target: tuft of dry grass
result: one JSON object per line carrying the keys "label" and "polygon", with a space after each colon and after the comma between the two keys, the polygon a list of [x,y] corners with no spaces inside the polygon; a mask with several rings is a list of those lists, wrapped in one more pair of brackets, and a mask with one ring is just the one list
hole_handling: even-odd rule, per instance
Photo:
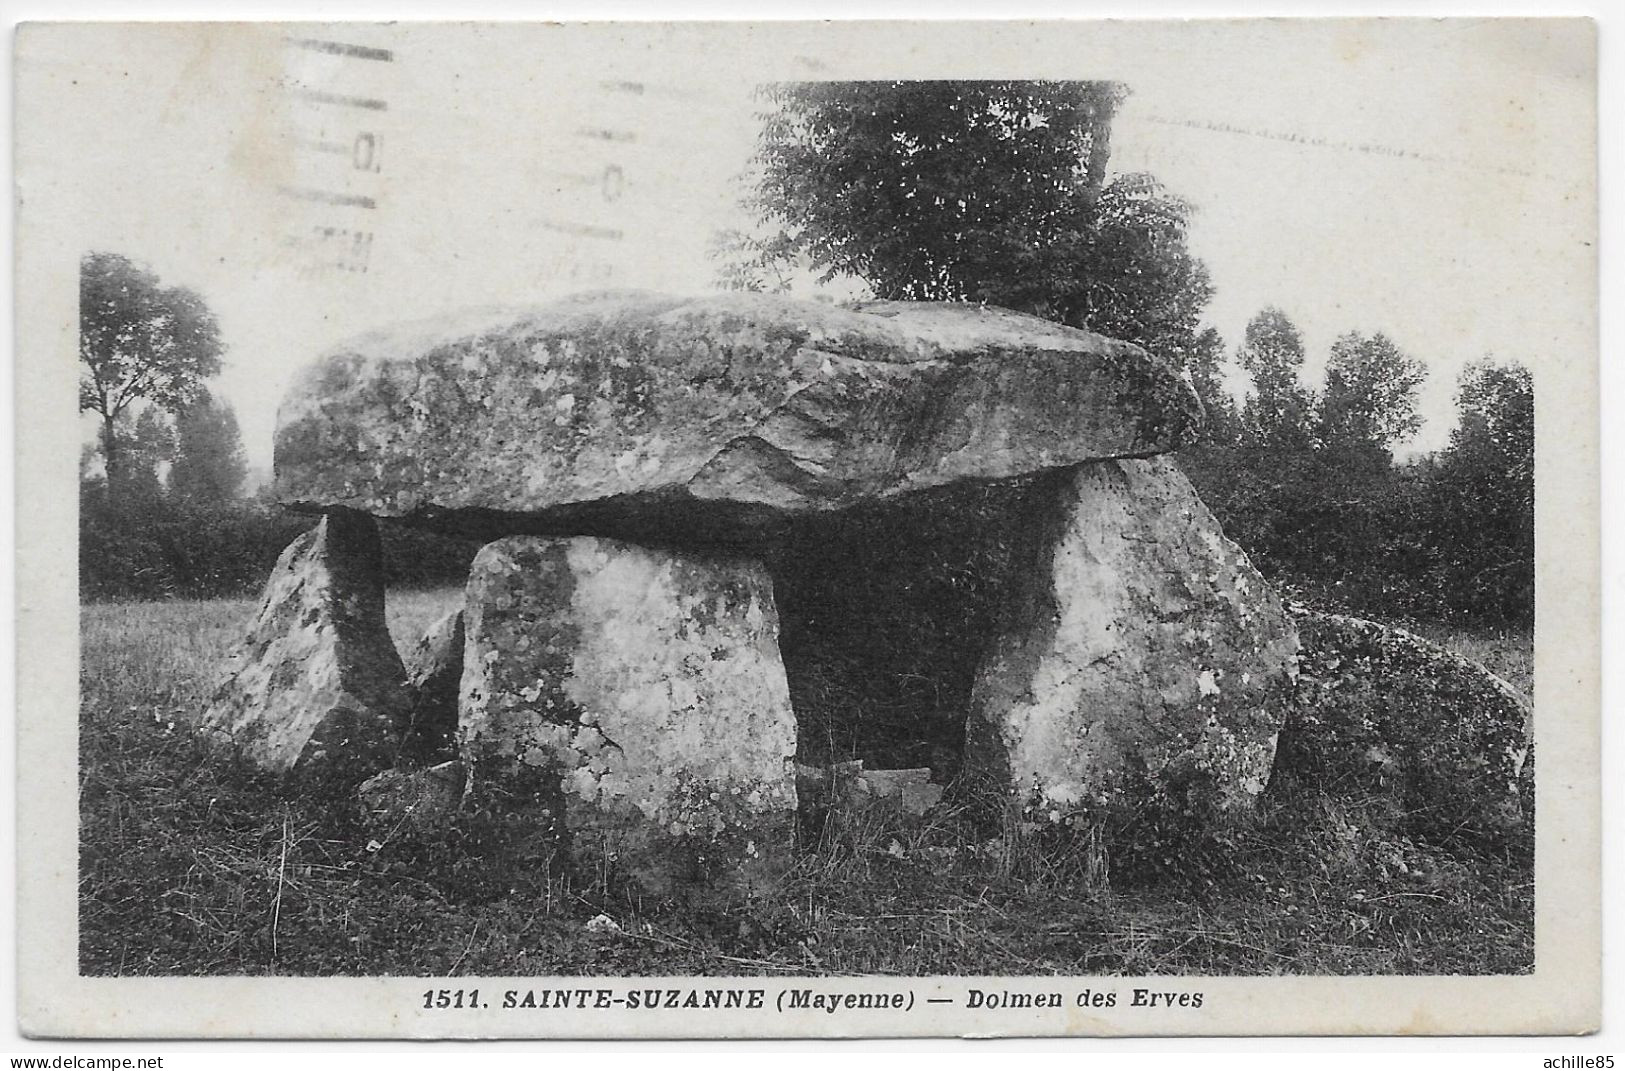
{"label": "tuft of dry grass", "polygon": [[[469,815],[438,836],[379,836],[363,826],[348,800],[311,799],[207,749],[189,728],[205,702],[216,665],[255,609],[251,600],[90,605],[82,610],[80,962],[90,975],[289,974],[293,975],[1120,974],[1478,974],[1527,972],[1533,961],[1533,891],[1527,874],[1510,860],[1451,853],[1371,834],[1359,803],[1311,792],[1269,801],[1258,822],[1198,860],[1178,859],[1165,871],[1138,873],[1114,866],[1097,830],[1043,834],[1012,816],[990,830],[951,805],[924,825],[904,826],[880,811],[804,831],[795,866],[775,897],[712,909],[654,903],[610,882],[518,868],[502,824]],[[389,627],[403,650],[461,597],[456,589],[390,593]],[[1516,638],[1459,633],[1447,645],[1517,655]],[[585,923],[603,912],[621,929],[589,932]]]}

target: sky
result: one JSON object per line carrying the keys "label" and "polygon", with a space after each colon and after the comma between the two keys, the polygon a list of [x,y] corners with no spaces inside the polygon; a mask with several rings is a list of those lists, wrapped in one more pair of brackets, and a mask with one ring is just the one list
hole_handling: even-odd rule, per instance
{"label": "sky", "polygon": [[880,34],[851,27],[609,28],[440,25],[50,27],[19,49],[19,108],[49,98],[49,135],[19,142],[19,195],[49,188],[67,251],[119,251],[201,294],[218,315],[228,354],[217,388],[236,408],[251,464],[268,469],[276,406],[294,370],[346,336],[387,323],[488,305],[522,305],[602,285],[700,293],[714,286],[707,248],[716,230],[743,222],[735,197],[757,133],[755,86],[768,79],[931,76],[1118,78],[1132,90],[1113,130],[1113,171],[1148,171],[1194,207],[1188,241],[1209,266],[1216,292],[1206,317],[1234,348],[1249,317],[1270,304],[1285,310],[1303,332],[1312,382],[1338,334],[1381,331],[1427,366],[1422,430],[1402,453],[1442,447],[1454,422],[1453,387],[1463,365],[1486,354],[1529,362],[1593,352],[1591,145],[1594,91],[1585,36],[1570,24],[1397,22],[1102,23],[1043,33],[972,25]]}

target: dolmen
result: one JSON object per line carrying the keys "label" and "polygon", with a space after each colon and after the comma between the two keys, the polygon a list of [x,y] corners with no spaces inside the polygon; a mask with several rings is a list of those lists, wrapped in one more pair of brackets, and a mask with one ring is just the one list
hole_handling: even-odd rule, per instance
{"label": "dolmen", "polygon": [[[1279,599],[1216,522],[1167,454],[1192,439],[1202,417],[1196,395],[1168,362],[1135,346],[1009,311],[958,304],[875,302],[847,308],[746,293],[694,298],[617,292],[368,335],[338,347],[303,371],[281,405],[276,436],[276,490],[283,504],[321,518],[278,562],[247,638],[232,655],[204,722],[266,768],[357,782],[414,757],[438,764],[427,794],[445,806],[448,769],[461,779],[462,801],[510,809],[581,862],[609,860],[653,893],[750,891],[770,886],[789,865],[797,810],[797,735],[768,548],[809,524],[882,503],[904,510],[948,488],[1019,483],[1012,576],[974,677],[963,733],[962,781],[1036,822],[1058,822],[1150,796],[1221,822],[1246,815],[1268,782],[1297,667],[1298,633]],[[438,623],[403,663],[385,632],[377,518],[480,539],[461,610]],[[398,768],[373,795],[403,792]]]}

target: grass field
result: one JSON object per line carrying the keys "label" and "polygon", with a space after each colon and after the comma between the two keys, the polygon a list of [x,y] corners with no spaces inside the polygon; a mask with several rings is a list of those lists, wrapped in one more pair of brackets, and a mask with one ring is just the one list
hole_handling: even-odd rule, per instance
{"label": "grass field", "polygon": [[[477,829],[455,828],[440,841],[377,841],[348,806],[287,795],[277,781],[209,752],[188,728],[203,704],[215,665],[252,613],[251,600],[90,605],[81,614],[80,969],[91,975],[256,974],[550,975],[555,974],[1469,974],[1527,972],[1533,960],[1533,880],[1524,867],[1506,860],[1350,833],[1359,807],[1327,796],[1266,797],[1261,821],[1200,860],[1174,860],[1165,871],[1107,878],[1073,865],[1065,846],[1035,844],[1017,828],[988,839],[948,815],[929,828],[902,833],[877,824],[810,837],[785,888],[772,899],[723,910],[644,902],[618,888],[513,871]],[[1532,675],[1528,636],[1432,632],[1430,637],[1486,662],[1528,694]],[[452,591],[391,594],[390,628],[403,649],[458,596]],[[590,932],[585,923],[602,912],[620,929]]]}

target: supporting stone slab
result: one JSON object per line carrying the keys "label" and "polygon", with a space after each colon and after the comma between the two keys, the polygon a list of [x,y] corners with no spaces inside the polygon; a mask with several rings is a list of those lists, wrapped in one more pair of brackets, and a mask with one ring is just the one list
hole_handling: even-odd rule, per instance
{"label": "supporting stone slab", "polygon": [[444,615],[430,626],[405,658],[406,682],[412,705],[410,725],[402,751],[416,761],[430,760],[451,752],[454,747],[458,718],[458,696],[463,667],[463,651],[465,640],[463,614],[460,608]]}
{"label": "supporting stone slab", "polygon": [[708,896],[720,891],[748,894],[770,885],[789,862],[797,803],[793,769],[795,730],[778,642],[778,619],[767,571],[751,559],[704,557],[596,538],[512,537],[484,546],[472,566],[465,609],[466,639],[458,734],[476,798],[497,798],[536,814],[539,825],[569,844],[578,866],[619,871],[655,895]]}
{"label": "supporting stone slab", "polygon": [[1171,459],[1100,462],[1055,474],[1034,485],[1003,625],[977,675],[967,728],[966,771],[1039,817],[1054,820],[1096,808],[1151,801],[1208,816],[1244,813],[1266,786],[1296,667],[1297,636],[1279,601],[1239,548],[1230,542]]}
{"label": "supporting stone slab", "polygon": [[274,772],[295,772],[356,783],[393,762],[410,713],[402,664],[385,624],[381,549],[376,524],[368,515],[336,510],[286,548],[273,570],[246,638],[230,653],[203,720],[204,729],[222,737],[255,764]]}

